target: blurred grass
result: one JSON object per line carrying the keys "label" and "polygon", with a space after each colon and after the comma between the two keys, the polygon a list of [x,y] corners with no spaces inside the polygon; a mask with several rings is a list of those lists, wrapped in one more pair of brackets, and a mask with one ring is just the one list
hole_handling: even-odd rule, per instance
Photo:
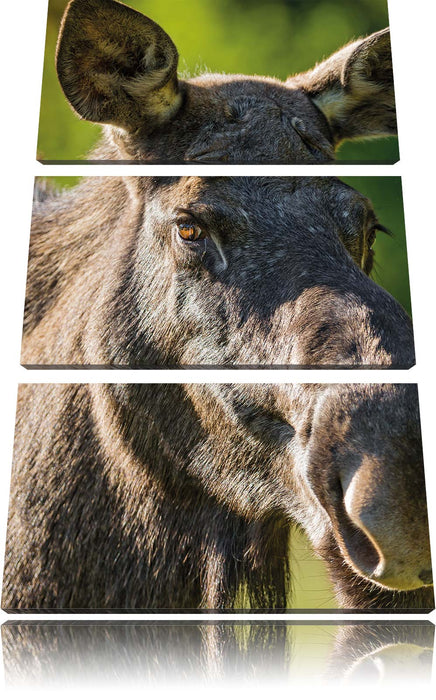
{"label": "blurred grass", "polygon": [[[318,678],[324,681],[330,657],[334,650],[335,640],[341,628],[337,625],[329,624],[322,625],[309,622],[303,622],[291,624],[288,619],[284,627],[282,622],[274,622],[236,623],[233,627],[235,638],[241,651],[248,652],[254,643],[260,651],[263,647],[267,652],[274,648],[283,648],[283,656],[289,676],[289,682],[297,681],[307,674],[313,679]],[[265,633],[264,628],[266,624],[269,628],[269,633]]]}
{"label": "blurred grass", "polygon": [[[174,41],[180,54],[179,70],[182,75],[192,75],[205,71],[268,75],[283,79],[294,73],[304,71],[354,38],[368,34],[389,25],[386,0],[219,0],[128,0],[127,4],[149,16],[161,25]],[[100,127],[79,120],[68,105],[57,80],[54,62],[56,40],[59,24],[68,0],[50,0],[48,17],[38,145],[38,157],[47,160],[71,160],[84,159],[99,137]],[[398,145],[396,137],[380,140],[344,144],[339,151],[339,160],[390,161],[398,159]]]}
{"label": "blurred grass", "polygon": [[291,583],[292,587],[292,609],[317,609],[322,610],[337,609],[337,604],[332,586],[327,575],[326,567],[323,561],[314,555],[311,544],[305,534],[300,530],[294,527],[291,533],[290,558]]}
{"label": "blurred grass", "polygon": [[[291,578],[290,590],[286,592],[286,604],[288,609],[299,610],[332,610],[337,609],[337,604],[332,586],[328,578],[325,563],[313,553],[312,547],[306,535],[297,527],[292,527],[289,554]],[[250,600],[244,583],[239,587],[235,604],[235,608],[241,610],[250,610]]]}

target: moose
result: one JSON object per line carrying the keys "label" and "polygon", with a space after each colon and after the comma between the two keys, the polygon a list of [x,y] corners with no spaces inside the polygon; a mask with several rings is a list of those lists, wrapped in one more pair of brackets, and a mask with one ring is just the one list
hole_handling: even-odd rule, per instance
{"label": "moose", "polygon": [[20,385],[2,599],[2,607],[9,612],[50,611],[54,612],[235,610],[282,611],[292,607],[291,590],[293,572],[289,570],[290,525],[296,524],[307,533],[315,550],[325,561],[341,608],[391,612],[428,611],[434,606],[425,489],[416,385],[409,384],[133,384],[33,384]]}
{"label": "moose", "polygon": [[[248,596],[250,609],[281,610],[290,607],[289,528],[293,523],[304,529],[330,571],[339,605],[351,609],[428,610],[434,605],[417,395],[414,385],[252,385],[48,384],[20,387],[2,606],[7,610],[233,610]],[[89,178],[62,195],[38,188],[30,253],[22,357],[27,366],[65,366],[156,367],[193,365],[246,366],[331,366],[409,367],[414,361],[412,324],[398,303],[368,277],[374,258],[372,247],[379,223],[368,200],[334,177]]]}
{"label": "moose", "polygon": [[383,30],[349,44],[307,72],[288,78],[285,82],[269,77],[216,74],[205,74],[186,80],[179,79],[177,74],[178,52],[173,42],[160,26],[135,10],[113,0],[71,0],[63,16],[56,53],[56,66],[61,87],[72,108],[83,119],[104,125],[103,141],[90,156],[90,160],[221,163],[325,163],[334,160],[336,148],[343,140],[394,135],[397,131],[389,29]]}
{"label": "moose", "polygon": [[334,177],[123,177],[89,178],[62,194],[38,186],[31,237],[21,362],[28,367],[106,367],[117,368],[207,367],[384,367],[407,368],[414,364],[414,347],[411,321],[398,302],[368,276],[374,263],[373,245],[378,228],[383,230],[368,199]]}

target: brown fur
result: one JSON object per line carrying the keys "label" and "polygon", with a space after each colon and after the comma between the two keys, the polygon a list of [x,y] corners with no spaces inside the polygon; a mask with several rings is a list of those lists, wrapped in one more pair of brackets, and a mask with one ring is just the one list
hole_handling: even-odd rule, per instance
{"label": "brown fur", "polygon": [[[243,591],[253,609],[289,608],[289,523],[301,524],[329,566],[341,606],[361,609],[428,609],[432,604],[425,494],[416,392],[413,387],[365,386],[154,386],[138,385],[23,386],[20,391],[4,586],[3,605],[10,610],[53,609],[234,609]],[[29,364],[164,366],[191,364],[248,365],[266,364],[408,366],[414,360],[410,321],[396,302],[364,274],[373,262],[369,245],[377,223],[369,202],[334,178],[92,178],[61,197],[38,194],[32,233],[22,359]],[[193,245],[181,239],[176,226],[180,213],[208,236]],[[366,508],[381,516],[370,521],[376,544],[368,545],[363,526],[350,533],[349,517],[366,520]],[[364,500],[348,503],[350,479],[356,477]],[[389,560],[385,572],[370,566],[380,547]]]}
{"label": "brown fur", "polygon": [[396,132],[396,119],[394,89],[389,30],[383,30],[372,35],[364,41],[356,41],[345,47],[325,62],[297,78],[297,82],[313,100],[327,118],[336,143],[346,138],[354,138],[362,135],[362,131],[375,136]]}

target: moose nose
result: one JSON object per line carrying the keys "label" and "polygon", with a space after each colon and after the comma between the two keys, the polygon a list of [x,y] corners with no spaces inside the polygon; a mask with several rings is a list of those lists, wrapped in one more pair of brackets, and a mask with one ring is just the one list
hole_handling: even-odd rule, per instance
{"label": "moose nose", "polygon": [[375,460],[366,459],[353,474],[347,473],[342,482],[344,511],[340,520],[341,540],[345,555],[352,567],[368,578],[388,588],[399,590],[409,590],[432,584],[432,576],[425,493],[415,493],[409,489],[400,472],[396,474],[384,468]]}

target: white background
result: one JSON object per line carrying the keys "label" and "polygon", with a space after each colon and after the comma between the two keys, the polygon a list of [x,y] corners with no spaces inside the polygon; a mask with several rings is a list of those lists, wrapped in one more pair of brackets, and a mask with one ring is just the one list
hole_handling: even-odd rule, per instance
{"label": "white background", "polygon": [[[201,167],[135,166],[43,166],[35,161],[47,4],[47,0],[21,0],[3,3],[1,11],[2,39],[0,43],[2,74],[1,90],[2,150],[0,161],[2,207],[1,228],[2,250],[0,266],[2,337],[0,345],[2,378],[0,395],[1,429],[0,452],[0,570],[2,570],[17,386],[19,382],[70,381],[141,381],[145,382],[188,381],[358,381],[417,382],[419,387],[430,522],[432,534],[433,560],[436,561],[436,529],[435,410],[434,331],[436,229],[435,225],[436,185],[433,175],[435,164],[435,32],[436,6],[433,0],[389,0],[401,160],[396,166],[351,166],[247,167],[239,166]],[[147,371],[131,373],[114,371],[62,371],[46,373],[24,370],[19,363],[33,180],[35,175],[127,174],[162,175],[184,173],[206,174],[337,175],[402,175],[417,362],[416,367],[408,371],[331,371],[327,372],[277,371]],[[250,694],[265,698],[265,688],[250,687]],[[169,687],[156,689],[160,697],[167,697],[175,691]],[[176,689],[177,694],[192,697],[192,688]],[[206,692],[214,695],[221,691],[212,686]],[[0,613],[0,622],[9,617]],[[404,695],[400,686],[396,696]]]}

